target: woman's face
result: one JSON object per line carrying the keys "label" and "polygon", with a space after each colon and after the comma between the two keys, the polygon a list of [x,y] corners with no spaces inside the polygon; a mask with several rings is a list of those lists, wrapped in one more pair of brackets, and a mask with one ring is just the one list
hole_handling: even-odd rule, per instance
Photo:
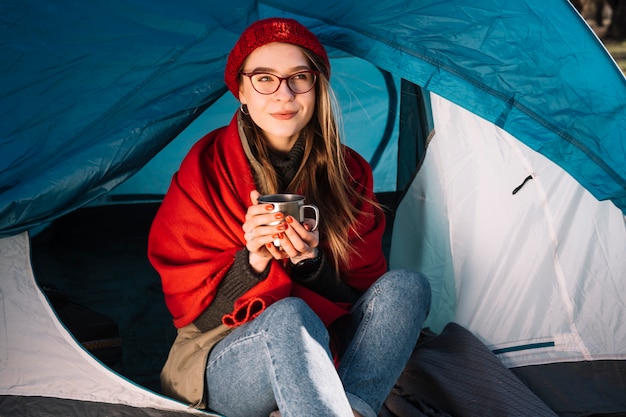
{"label": "woman's face", "polygon": [[[286,80],[282,81],[277,91],[271,94],[265,95],[258,92],[253,88],[249,77],[242,75],[239,92],[239,98],[242,104],[246,105],[251,118],[262,130],[273,149],[282,152],[288,152],[296,141],[300,132],[312,118],[315,108],[316,97],[315,88],[306,93],[298,94],[293,93],[289,88]],[[288,43],[269,43],[254,50],[247,58],[243,66],[243,73],[264,72],[269,73],[282,77],[288,77],[298,72],[312,69],[307,57],[299,47]]]}

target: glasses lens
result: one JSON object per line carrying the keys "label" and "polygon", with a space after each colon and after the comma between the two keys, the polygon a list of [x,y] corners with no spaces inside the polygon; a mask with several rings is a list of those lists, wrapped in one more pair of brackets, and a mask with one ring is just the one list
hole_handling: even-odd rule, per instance
{"label": "glasses lens", "polygon": [[250,77],[252,82],[253,87],[260,93],[265,94],[271,94],[277,90],[280,83],[279,78],[271,74],[259,73]]}
{"label": "glasses lens", "polygon": [[288,78],[288,83],[290,88],[293,92],[297,94],[301,93],[305,93],[311,90],[316,81],[316,77],[314,73],[306,72],[301,72],[293,75]]}

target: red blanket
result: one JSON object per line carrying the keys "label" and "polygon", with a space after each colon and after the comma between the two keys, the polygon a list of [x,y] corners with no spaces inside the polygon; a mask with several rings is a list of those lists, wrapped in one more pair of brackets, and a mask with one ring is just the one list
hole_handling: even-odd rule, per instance
{"label": "red blanket", "polygon": [[[256,188],[253,175],[239,138],[235,116],[229,125],[209,133],[194,145],[176,173],[153,223],[149,239],[148,255],[154,267],[160,273],[166,304],[173,317],[174,325],[179,328],[193,322],[213,300],[220,282],[233,264],[235,253],[245,247],[242,226],[250,199],[250,192]],[[296,296],[305,300],[327,325],[346,312],[349,306],[333,302],[291,281],[281,261],[272,261],[268,277],[260,282],[237,300],[231,313],[224,316],[223,323],[233,327],[254,318],[273,302],[288,296]],[[360,218],[356,226],[362,239],[353,236],[351,240],[359,255],[349,260],[344,278],[348,284],[360,291],[365,290],[386,271],[386,262],[382,252],[381,240],[385,225],[384,215]],[[365,160],[346,146],[346,160],[360,194],[373,196],[373,181],[371,169]]]}

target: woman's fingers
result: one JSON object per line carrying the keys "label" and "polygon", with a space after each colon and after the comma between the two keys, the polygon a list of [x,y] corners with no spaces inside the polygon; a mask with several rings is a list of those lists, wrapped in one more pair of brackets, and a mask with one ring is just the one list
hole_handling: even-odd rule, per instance
{"label": "woman's fingers", "polygon": [[311,251],[319,245],[319,231],[310,232],[306,229],[313,226],[315,221],[311,220],[312,223],[305,219],[304,226],[291,216],[287,216],[285,220],[287,227],[285,231],[285,237],[284,242],[281,241],[283,248],[290,258],[292,258]]}
{"label": "woman's fingers", "polygon": [[261,194],[256,190],[252,190],[250,193],[250,198],[252,202],[253,205],[257,205],[258,203],[258,196],[259,198]]}

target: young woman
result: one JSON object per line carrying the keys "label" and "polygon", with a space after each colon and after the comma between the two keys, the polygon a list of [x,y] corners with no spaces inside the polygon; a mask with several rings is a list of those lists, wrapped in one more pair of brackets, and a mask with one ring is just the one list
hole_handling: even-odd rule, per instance
{"label": "young woman", "polygon": [[[330,64],[324,47],[308,29],[292,19],[275,18],[258,21],[246,29],[230,53],[225,70],[225,83],[241,104],[229,125],[208,134],[192,147],[175,176],[153,224],[149,241],[149,258],[161,277],[166,302],[179,331],[161,376],[164,393],[230,417],[249,416],[376,416],[412,352],[430,305],[430,286],[423,276],[410,270],[388,271],[381,242],[386,220],[375,199],[371,166],[356,152],[341,144],[329,84]],[[319,228],[314,230],[310,220],[300,221],[273,211],[273,204],[257,204],[260,194],[298,193],[320,209]]]}

